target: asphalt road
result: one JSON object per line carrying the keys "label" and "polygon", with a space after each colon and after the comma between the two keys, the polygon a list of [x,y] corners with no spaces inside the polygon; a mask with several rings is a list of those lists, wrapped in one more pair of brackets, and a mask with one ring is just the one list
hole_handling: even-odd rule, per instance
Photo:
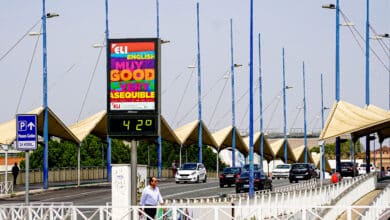
{"label": "asphalt road", "polygon": [[[30,203],[66,203],[78,206],[88,205],[91,206],[97,206],[106,205],[107,203],[111,203],[111,186],[107,184],[102,186],[93,186],[74,188],[66,188],[59,190],[48,190],[44,192],[31,194],[29,196]],[[219,185],[218,179],[208,179],[207,183],[199,183],[177,184],[172,181],[163,181],[158,184],[159,188],[164,199],[171,199],[194,198],[202,197],[219,196],[222,194],[226,194],[235,193],[235,186],[230,187],[220,188]],[[25,195],[8,198],[0,198],[0,204],[25,203]],[[289,184],[287,180],[273,180],[274,188],[280,186]]]}

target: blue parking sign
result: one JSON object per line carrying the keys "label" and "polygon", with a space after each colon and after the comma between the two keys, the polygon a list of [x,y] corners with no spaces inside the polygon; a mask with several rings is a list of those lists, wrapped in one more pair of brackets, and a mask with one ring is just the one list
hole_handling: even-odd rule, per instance
{"label": "blue parking sign", "polygon": [[16,118],[16,148],[17,150],[24,151],[33,150],[37,148],[37,115],[31,114],[32,115],[22,114],[18,114]]}

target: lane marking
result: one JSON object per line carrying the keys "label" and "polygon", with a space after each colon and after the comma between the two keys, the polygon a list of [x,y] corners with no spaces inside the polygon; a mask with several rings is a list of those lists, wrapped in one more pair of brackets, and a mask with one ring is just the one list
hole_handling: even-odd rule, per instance
{"label": "lane marking", "polygon": [[195,190],[183,192],[178,193],[174,194],[166,195],[168,196],[163,196],[163,198],[170,198],[174,196],[182,195],[191,193],[203,191],[213,189],[220,188],[217,186],[214,187],[206,188]]}
{"label": "lane marking", "polygon": [[[84,195],[93,194],[101,192],[105,192],[108,190],[106,189],[107,190],[101,189],[103,190],[92,191],[81,193],[73,194],[71,195],[61,196],[61,198],[69,198],[74,197],[76,198],[80,196],[80,195]],[[42,202],[49,201],[58,199],[58,197],[53,197],[55,198],[50,198],[43,200],[40,201]]]}

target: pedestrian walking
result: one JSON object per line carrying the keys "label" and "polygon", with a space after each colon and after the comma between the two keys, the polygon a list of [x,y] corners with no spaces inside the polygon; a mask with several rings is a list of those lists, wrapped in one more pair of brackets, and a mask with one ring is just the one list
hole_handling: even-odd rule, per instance
{"label": "pedestrian walking", "polygon": [[[140,201],[140,206],[151,206],[164,205],[163,199],[161,195],[158,186],[157,188],[158,181],[156,177],[152,176],[149,180],[149,185],[143,189],[143,190]],[[156,206],[152,208],[144,208],[144,210],[147,216],[147,219],[154,219],[156,215],[157,211],[157,210]]]}
{"label": "pedestrian walking", "polygon": [[12,168],[13,182],[14,185],[16,185],[16,182],[19,171],[20,170],[19,167],[18,167],[16,162],[15,162],[13,167]]}
{"label": "pedestrian walking", "polygon": [[174,160],[171,165],[172,173],[173,177],[175,177],[177,170],[177,165],[176,160]]}

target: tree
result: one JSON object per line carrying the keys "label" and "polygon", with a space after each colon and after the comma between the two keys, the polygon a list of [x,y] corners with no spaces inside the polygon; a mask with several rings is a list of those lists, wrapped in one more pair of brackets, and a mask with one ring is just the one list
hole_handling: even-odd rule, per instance
{"label": "tree", "polygon": [[[60,139],[49,139],[48,160],[50,168],[71,167],[77,167],[77,156],[78,144]],[[80,166],[106,166],[107,162],[107,158],[106,154],[107,150],[107,143],[94,135],[88,135],[86,139],[82,142],[80,150]],[[111,163],[116,164],[125,163],[129,164],[131,161],[131,153],[130,146],[126,145],[123,140],[116,139],[112,139],[111,146]],[[149,154],[151,166],[157,166],[157,145],[148,141],[139,141],[139,145],[137,149],[137,160],[138,164],[148,164],[148,145],[150,149]],[[169,168],[174,160],[179,161],[180,146],[176,144],[164,141],[162,143],[162,167]],[[39,144],[36,150],[32,151],[30,158],[30,165],[31,169],[43,169],[43,145]],[[216,153],[210,148],[206,146],[203,146],[203,162],[208,170],[216,170]],[[188,161],[197,162],[198,147],[195,145],[185,146],[188,153]],[[221,169],[226,166],[219,160],[220,168]],[[25,167],[25,163],[23,160],[20,165],[23,169]]]}
{"label": "tree", "polygon": [[[341,143],[340,152],[341,155],[340,156],[345,159],[350,158],[350,140],[345,141],[347,142]],[[327,143],[325,146],[325,154],[327,158],[331,159],[335,159],[335,143]],[[361,144],[359,141],[355,143],[355,152],[356,154],[360,152],[360,148]],[[310,152],[314,152],[319,153],[320,151],[319,145],[310,149]]]}

